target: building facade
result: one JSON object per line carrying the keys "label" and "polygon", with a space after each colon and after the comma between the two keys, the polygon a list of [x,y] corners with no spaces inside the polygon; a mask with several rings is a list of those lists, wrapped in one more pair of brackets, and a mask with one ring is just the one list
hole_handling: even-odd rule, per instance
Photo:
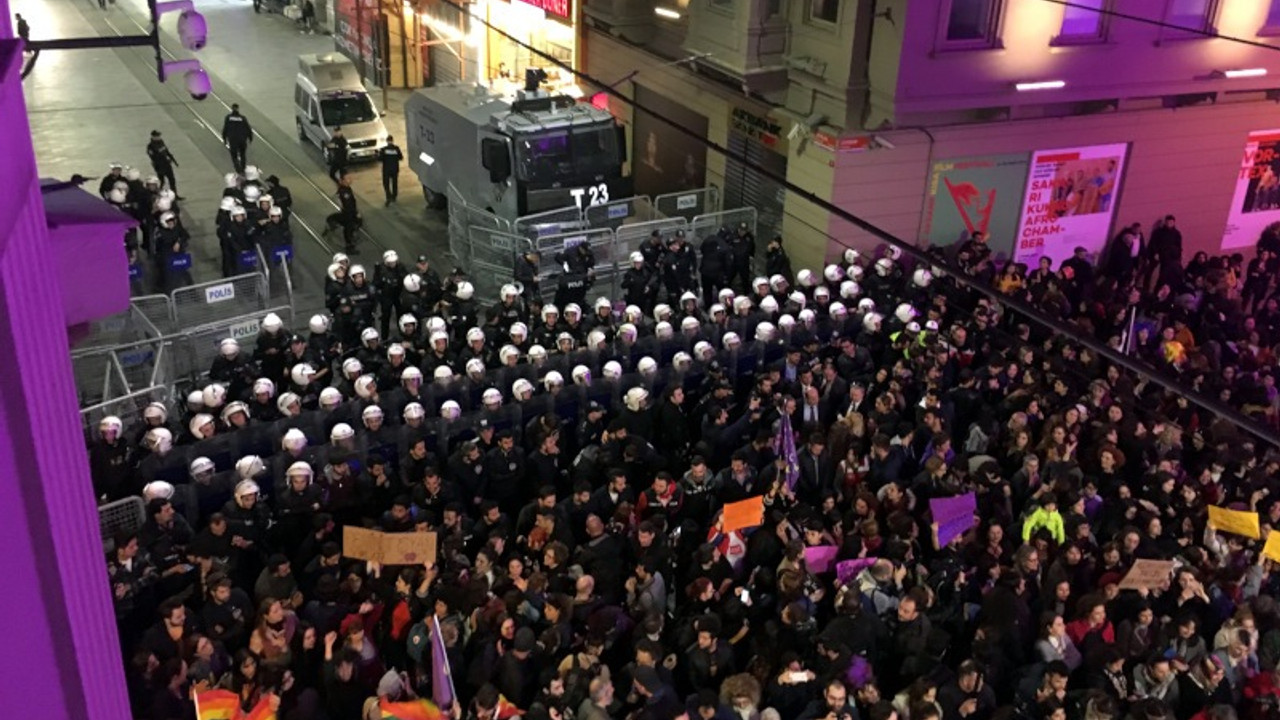
{"label": "building facade", "polygon": [[[1032,263],[1042,254],[1061,260],[1079,245],[1097,253],[1120,224],[1149,224],[1165,214],[1176,214],[1190,253],[1247,250],[1263,226],[1280,220],[1280,153],[1274,152],[1280,125],[1277,55],[1265,47],[1280,30],[1280,0],[942,0],[586,0],[585,70],[605,84],[626,78],[615,88],[644,105],[652,97],[684,110],[697,130],[705,119],[708,139],[763,167],[763,173],[712,152],[703,161],[705,182],[721,187],[728,206],[747,202],[759,208],[763,229],[782,232],[795,259],[813,264],[850,246],[873,246],[875,239],[772,182],[776,175],[898,236],[921,243],[949,244],[975,229],[987,229],[1000,252]],[[633,127],[633,166],[650,152],[648,124],[670,127],[626,106],[614,110]],[[662,179],[678,183],[699,177],[681,172],[671,181],[670,157]]]}

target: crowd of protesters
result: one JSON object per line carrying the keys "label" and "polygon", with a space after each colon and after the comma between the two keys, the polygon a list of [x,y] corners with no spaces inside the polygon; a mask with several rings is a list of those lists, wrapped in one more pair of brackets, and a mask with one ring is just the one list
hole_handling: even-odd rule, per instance
{"label": "crowd of protesters", "polygon": [[[189,720],[191,689],[232,689],[247,710],[266,694],[278,696],[280,718],[377,719],[377,700],[432,696],[432,632],[438,619],[460,718],[783,720],[1189,720],[1275,717],[1280,703],[1280,574],[1260,550],[1280,512],[1280,454],[1189,402],[1177,387],[1194,387],[1260,420],[1274,421],[1280,317],[1273,281],[1280,242],[1274,227],[1258,244],[1258,259],[1196,257],[1184,266],[1175,221],[1168,217],[1147,241],[1136,224],[1115,238],[1096,267],[1085,255],[1032,270],[994,258],[982,233],[944,251],[965,272],[1074,326],[1074,337],[1039,327],[935,268],[907,265],[891,247],[791,276],[780,239],[770,243],[771,276],[732,278],[734,287],[649,297],[652,306],[617,309],[611,299],[557,307],[513,285],[481,310],[463,273],[440,278],[423,259],[410,268],[389,252],[372,273],[337,256],[327,290],[332,315],[314,316],[303,334],[268,316],[251,349],[226,339],[206,385],[176,407],[152,404],[135,427],[107,417],[89,447],[96,491],[104,503],[141,494],[147,503],[143,528],[114,537],[107,562],[136,718]],[[355,525],[393,532],[437,532],[437,558],[421,565],[390,567],[343,557],[343,527]],[[941,547],[929,500],[976,493],[974,526]],[[1172,387],[1121,370],[1074,341],[1089,335],[1145,358]],[[1264,540],[1225,533],[1207,523],[1207,505],[1259,512]],[[1174,559],[1175,569],[1159,587],[1118,589],[1136,559]],[[762,495],[763,525],[724,531],[724,505]],[[836,546],[836,561],[863,560],[854,577],[808,566],[806,547]],[[632,269],[642,273],[686,240],[657,238]],[[784,415],[796,434],[795,468],[777,444]]]}

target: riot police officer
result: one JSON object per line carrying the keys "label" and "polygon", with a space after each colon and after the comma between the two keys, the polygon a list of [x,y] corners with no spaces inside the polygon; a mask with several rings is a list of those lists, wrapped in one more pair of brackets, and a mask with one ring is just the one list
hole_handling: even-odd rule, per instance
{"label": "riot police officer", "polygon": [[[150,135],[150,141],[147,146],[146,151],[157,176],[166,183],[167,187],[177,193],[176,180],[174,173],[174,168],[179,165],[163,140],[159,130],[153,130]],[[175,199],[182,200],[180,195]]]}
{"label": "riot police officer", "polygon": [[401,150],[393,141],[393,137],[389,135],[385,146],[379,150],[378,156],[382,166],[382,181],[385,197],[385,204],[388,206],[397,200],[398,192],[398,174],[403,155]]}
{"label": "riot police officer", "polygon": [[375,268],[373,284],[377,292],[380,310],[379,325],[382,336],[388,338],[392,320],[398,317],[402,311],[400,296],[406,271],[399,261],[398,254],[393,249],[383,252],[382,263]]}
{"label": "riot police officer", "polygon": [[248,121],[239,111],[239,105],[233,102],[230,112],[224,119],[221,135],[223,143],[228,148],[235,171],[241,174],[245,173],[247,148],[252,139],[252,130]]}

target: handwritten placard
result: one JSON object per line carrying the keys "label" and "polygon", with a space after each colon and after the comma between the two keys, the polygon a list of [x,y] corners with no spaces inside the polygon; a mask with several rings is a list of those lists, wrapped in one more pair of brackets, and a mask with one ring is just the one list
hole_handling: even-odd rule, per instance
{"label": "handwritten placard", "polygon": [[727,532],[747,528],[755,527],[763,524],[764,513],[762,496],[757,496],[749,499],[725,505],[723,510],[722,525],[722,531]]}
{"label": "handwritten placard", "polygon": [[388,533],[359,527],[345,526],[343,534],[343,555],[346,557],[375,562],[385,565],[419,565],[436,560],[437,544],[436,534],[432,532]]}
{"label": "handwritten placard", "polygon": [[1120,590],[1129,590],[1154,589],[1163,586],[1169,579],[1174,567],[1174,561],[1139,559],[1121,581],[1118,586]]}

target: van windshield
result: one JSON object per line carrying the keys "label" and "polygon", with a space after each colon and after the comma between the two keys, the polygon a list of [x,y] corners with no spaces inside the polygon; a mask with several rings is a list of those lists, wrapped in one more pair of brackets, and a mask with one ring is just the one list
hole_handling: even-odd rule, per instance
{"label": "van windshield", "polygon": [[606,174],[618,170],[619,156],[614,125],[608,125],[561,130],[516,137],[515,146],[517,173],[520,180],[538,183],[551,183],[579,177]]}
{"label": "van windshield", "polygon": [[320,100],[321,113],[325,127],[343,126],[374,121],[378,116],[368,96],[362,93],[346,93],[329,96]]}

